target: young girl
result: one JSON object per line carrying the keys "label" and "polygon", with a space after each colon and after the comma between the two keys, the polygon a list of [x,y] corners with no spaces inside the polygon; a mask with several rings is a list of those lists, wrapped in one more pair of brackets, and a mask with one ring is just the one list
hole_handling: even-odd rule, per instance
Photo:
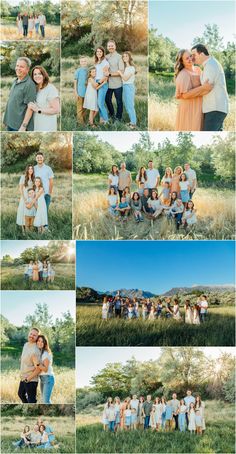
{"label": "young girl", "polygon": [[53,268],[52,267],[51,263],[48,260],[47,264],[48,268],[48,282],[54,282],[55,274],[55,272]]}
{"label": "young girl", "polygon": [[134,299],[133,313],[134,317],[135,318],[139,318],[139,302]]}
{"label": "young girl", "polygon": [[136,222],[141,222],[143,221],[143,217],[141,213],[142,209],[142,205],[140,196],[138,192],[134,192],[132,196],[131,203],[131,208],[133,211]]}
{"label": "young girl", "polygon": [[83,106],[84,108],[89,110],[89,125],[94,128],[94,120],[98,112],[97,89],[98,91],[99,84],[95,82],[96,76],[96,69],[95,67],[91,67],[88,72],[87,87],[84,100]]}
{"label": "young girl", "polygon": [[190,300],[186,300],[185,303],[185,323],[190,324],[194,323],[193,322],[193,314],[192,309],[190,304]]}
{"label": "young girl", "polygon": [[127,185],[123,191],[122,196],[123,197],[127,200],[125,201],[130,204],[131,197],[130,190],[130,189]]}
{"label": "young girl", "polygon": [[169,167],[168,166],[165,170],[165,173],[161,181],[161,186],[164,187],[165,187],[165,183],[167,182],[171,187],[171,183],[173,175],[172,169]]}
{"label": "young girl", "polygon": [[108,411],[107,411],[109,408],[112,402],[112,398],[110,396],[107,400],[107,401],[104,406],[102,418],[103,427],[104,431],[107,431],[109,423],[108,418]]}
{"label": "young girl", "polygon": [[43,266],[43,281],[46,282],[47,282],[48,276],[48,270],[47,263],[48,262],[44,261]]}
{"label": "young girl", "polygon": [[131,430],[136,430],[137,428],[137,412],[135,408],[134,408],[132,409],[131,410]]}
{"label": "young girl", "polygon": [[163,209],[163,208],[159,199],[158,198],[158,194],[156,190],[152,190],[151,196],[148,200],[148,205],[151,210],[151,217],[155,219],[162,213]]}
{"label": "young girl", "polygon": [[154,320],[155,318],[155,308],[152,304],[149,314],[148,319],[150,320]]}
{"label": "young girl", "polygon": [[147,316],[147,311],[148,313],[147,309],[147,305],[146,303],[142,303],[142,316],[143,320],[145,320]]}
{"label": "young girl", "polygon": [[200,323],[199,308],[197,304],[195,304],[193,310],[193,324],[197,325],[201,324]]}
{"label": "young girl", "polygon": [[126,110],[129,116],[130,121],[129,125],[131,129],[135,129],[137,121],[136,122],[135,101],[135,75],[136,71],[133,62],[131,52],[127,51],[123,53],[122,57],[124,64],[125,68],[124,72],[117,71],[121,77],[123,82],[123,99]]}
{"label": "young girl", "polygon": [[133,317],[133,306],[130,302],[128,306],[128,319],[132,319]]}
{"label": "young girl", "polygon": [[34,19],[33,15],[30,15],[29,19],[28,20],[28,26],[29,38],[32,39],[33,32],[34,28]]}
{"label": "young girl", "polygon": [[20,36],[22,36],[23,32],[23,26],[22,17],[20,13],[19,12],[16,20],[18,32],[19,37]]}
{"label": "young girl", "polygon": [[177,299],[174,299],[173,314],[173,318],[176,320],[181,320],[181,316],[179,308],[179,304]]}
{"label": "young girl", "polygon": [[121,404],[120,399],[119,397],[115,397],[114,401],[115,413],[116,417],[115,418],[115,431],[116,431],[120,428],[121,418]]}
{"label": "young girl", "polygon": [[34,226],[38,228],[38,233],[42,233],[44,232],[44,228],[48,223],[47,207],[46,204],[44,195],[45,195],[43,187],[41,178],[36,176],[35,181],[35,191],[36,195],[37,207],[36,215],[34,219]]}
{"label": "young girl", "polygon": [[128,402],[126,409],[124,411],[124,420],[125,430],[129,430],[131,426],[131,406]]}
{"label": "young girl", "polygon": [[191,433],[194,433],[196,429],[195,417],[195,413],[194,404],[193,402],[191,403],[190,404],[188,416],[189,420],[188,429]]}
{"label": "young girl", "polygon": [[195,418],[196,430],[196,434],[198,435],[202,435],[202,417],[199,409],[196,409],[195,412]]}
{"label": "young girl", "polygon": [[163,306],[162,301],[159,299],[157,303],[157,318],[160,318],[162,316],[162,312]]}
{"label": "young girl", "polygon": [[156,427],[155,418],[155,407],[154,404],[150,413],[150,416],[149,425],[152,429],[154,431]]}
{"label": "young girl", "polygon": [[168,212],[168,218],[174,218],[176,223],[177,230],[179,230],[180,225],[181,225],[183,213],[184,211],[184,206],[182,202],[182,200],[177,198],[175,202],[173,204]]}
{"label": "young girl", "polygon": [[163,395],[161,399],[162,407],[162,419],[161,426],[162,424],[162,429],[165,430],[166,414],[166,400]]}
{"label": "young girl", "polygon": [[107,320],[108,314],[108,308],[107,297],[104,297],[103,301],[102,310],[102,320]]}
{"label": "young girl", "polygon": [[183,172],[183,170],[181,166],[177,166],[174,170],[174,172],[172,176],[171,185],[171,193],[176,192],[178,197],[180,194],[180,184],[179,186],[180,181],[180,177]]}
{"label": "young girl", "polygon": [[35,14],[34,19],[34,23],[36,35],[37,38],[39,34],[39,28],[40,22],[37,14],[36,16]]}
{"label": "young girl", "polygon": [[186,428],[186,419],[187,407],[184,402],[184,399],[181,399],[180,402],[178,412],[179,412],[178,417],[178,425],[181,432],[185,432]]}
{"label": "young girl", "polygon": [[163,407],[161,402],[159,398],[157,397],[156,396],[154,405],[155,407],[155,425],[156,431],[158,431],[161,425],[162,421],[162,417]]}
{"label": "young girl", "polygon": [[197,223],[196,213],[196,211],[194,208],[194,204],[192,200],[189,200],[186,206],[186,208],[183,214],[182,221],[182,223],[186,229],[189,225],[191,226]]}
{"label": "young girl", "polygon": [[115,191],[115,188],[111,186],[108,192],[108,200],[109,206],[108,210],[111,215],[113,216],[117,216],[117,212],[116,210],[118,203],[118,197]]}
{"label": "young girl", "polygon": [[185,173],[182,173],[180,177],[180,183],[179,181],[180,191],[180,196],[185,208],[186,208],[187,203],[189,200],[189,196],[190,186]]}
{"label": "young girl", "polygon": [[196,396],[195,405],[195,410],[199,410],[202,418],[202,432],[204,432],[206,428],[205,421],[205,404],[201,399],[200,395],[198,395]]}
{"label": "young girl", "polygon": [[170,183],[168,183],[167,180],[164,184],[163,190],[161,192],[159,196],[159,198],[161,198],[162,203],[165,207],[169,207],[170,205]]}

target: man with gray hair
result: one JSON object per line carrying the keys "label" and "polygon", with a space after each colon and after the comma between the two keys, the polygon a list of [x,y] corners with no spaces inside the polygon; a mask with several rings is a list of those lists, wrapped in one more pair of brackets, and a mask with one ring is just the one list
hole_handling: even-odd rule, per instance
{"label": "man with gray hair", "polygon": [[5,112],[3,122],[6,127],[8,131],[34,131],[33,118],[33,112],[28,106],[29,102],[36,102],[36,85],[30,77],[29,72],[31,66],[31,62],[29,58],[25,57],[21,57],[17,59],[15,70],[17,78],[15,79],[11,88]]}

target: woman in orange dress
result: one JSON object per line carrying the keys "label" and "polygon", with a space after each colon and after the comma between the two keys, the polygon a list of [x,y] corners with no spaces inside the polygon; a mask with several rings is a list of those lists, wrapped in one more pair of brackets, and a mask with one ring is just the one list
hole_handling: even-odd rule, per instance
{"label": "woman in orange dress", "polygon": [[183,172],[183,170],[181,166],[177,166],[174,170],[174,171],[171,182],[171,195],[174,192],[176,192],[178,195],[179,198],[180,192],[180,177]]}
{"label": "woman in orange dress", "polygon": [[32,280],[35,281],[39,281],[39,277],[38,266],[37,262],[34,262],[33,267],[33,271]]}
{"label": "woman in orange dress", "polygon": [[178,107],[175,128],[176,131],[201,131],[202,129],[203,118],[202,107],[202,96],[212,91],[213,85],[207,82],[205,82],[202,86],[200,78],[201,74],[201,69],[193,64],[192,54],[186,49],[179,50],[176,60],[175,69],[175,77],[176,91],[175,96],[178,100]]}

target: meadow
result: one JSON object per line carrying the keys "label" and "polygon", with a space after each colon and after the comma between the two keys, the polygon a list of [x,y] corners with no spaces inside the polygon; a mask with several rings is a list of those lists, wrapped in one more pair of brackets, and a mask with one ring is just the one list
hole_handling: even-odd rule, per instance
{"label": "meadow", "polygon": [[[61,75],[62,91],[62,109],[61,116],[62,114],[61,129],[65,131],[76,131],[83,130],[88,131],[92,128],[88,125],[81,126],[77,123],[76,112],[76,101],[73,88],[75,70],[79,67],[79,62],[78,58],[71,57],[69,58],[62,58],[61,64],[62,71]],[[148,87],[147,60],[146,56],[138,55],[134,55],[134,61],[137,71],[135,84],[136,88],[135,105],[137,120],[137,130],[147,130],[148,101],[147,103],[148,95]],[[97,130],[106,131],[117,131],[130,130],[128,124],[130,120],[124,108],[123,115],[123,122],[116,121],[113,123],[110,122],[105,125],[99,125],[99,114],[95,121]],[[94,61],[93,58],[88,58],[89,66],[94,65]]]}
{"label": "meadow", "polygon": [[[198,223],[186,232],[182,227],[177,233],[175,223],[169,222],[164,215],[155,221],[145,218],[144,222],[137,224],[133,215],[129,216],[128,221],[124,224],[113,218],[109,214],[107,208],[107,175],[96,175],[91,174],[87,175],[81,175],[73,174],[73,239],[84,240],[131,240],[150,239],[148,240],[165,239],[233,239],[235,230],[234,229],[235,215],[234,194],[233,190],[222,190],[215,188],[198,188],[193,198],[197,212]],[[132,186],[132,191],[135,190],[135,182]]]}
{"label": "meadow", "polygon": [[[21,403],[17,393],[20,379],[19,363],[20,353],[17,356],[15,350],[13,356],[13,347],[2,348],[1,369],[1,403]],[[55,377],[55,384],[51,399],[53,404],[74,404],[75,400],[75,376],[74,365],[72,368],[72,363],[65,366],[61,366],[57,365],[56,354],[54,357],[54,366],[53,366]],[[40,387],[38,384],[38,403],[40,403]],[[72,358],[70,358],[71,362]],[[65,358],[64,363],[65,365]]]}
{"label": "meadow", "polygon": [[21,227],[17,226],[16,223],[17,208],[20,200],[18,187],[21,174],[17,173],[3,173],[1,176],[2,201],[1,214],[2,227],[1,236],[2,239],[29,239],[33,240],[40,239],[51,239],[55,240],[64,239],[62,240],[71,239],[72,225],[72,205],[71,200],[72,196],[71,179],[71,173],[55,173],[52,201],[49,208],[49,230],[39,235],[37,231],[27,232],[27,235],[23,235]]}
{"label": "meadow", "polygon": [[96,415],[89,417],[88,413],[93,414],[93,408],[89,407],[87,411],[77,416],[76,445],[76,452],[79,453],[170,453],[197,453],[201,454],[226,453],[235,453],[234,419],[235,421],[234,405],[225,403],[220,401],[206,401],[206,430],[203,436],[197,436],[189,433],[173,432],[168,433],[138,430],[134,431],[113,433],[104,432],[101,424],[102,410],[101,405]]}
{"label": "meadow", "polygon": [[[0,98],[1,106],[1,119],[2,121],[3,119],[4,114],[9,95],[11,87],[15,78],[15,76],[14,75],[10,76],[4,76],[4,74],[2,74],[1,81],[1,94]],[[51,84],[52,83],[58,90],[60,94],[60,77],[56,77],[52,76],[49,74]],[[60,116],[58,116],[57,125],[59,131],[61,128],[60,123],[61,125],[61,120]],[[3,131],[6,130],[5,125],[4,126],[1,120],[1,130]]]}
{"label": "meadow", "polygon": [[33,282],[32,280],[28,281],[24,281],[24,270],[26,265],[10,266],[1,266],[1,289],[4,290],[75,290],[75,264],[68,263],[53,263],[53,268],[55,272],[55,277],[54,282]]}
{"label": "meadow", "polygon": [[[56,439],[55,442],[55,448],[51,448],[47,450],[43,449],[44,453],[75,453],[75,441],[74,418],[66,416],[60,417],[46,416],[45,419],[48,424],[54,429]],[[19,452],[19,449],[13,447],[12,443],[20,439],[20,435],[25,425],[30,425],[30,428],[37,421],[37,417],[28,416],[4,416],[2,413],[1,428],[1,453],[8,453]],[[26,447],[20,449],[20,452],[26,453],[31,452],[39,452],[39,449],[35,449]]]}
{"label": "meadow", "polygon": [[[23,35],[18,35],[18,30],[15,22],[10,21],[5,19],[1,19],[0,23],[1,29],[1,40],[11,41],[15,40],[19,41],[22,40],[26,41],[25,40],[29,41],[30,40],[37,41],[42,39],[40,32],[39,32],[38,36],[34,30],[33,34],[33,38],[29,38],[29,35],[26,39]],[[45,38],[43,39],[50,40],[55,40],[60,39],[60,27],[59,25],[47,24],[45,28]]]}
{"label": "meadow", "polygon": [[[101,306],[77,304],[76,315],[76,345],[79,346],[222,346],[234,346],[235,312],[234,307],[225,306],[223,307],[210,307],[207,321],[200,325],[188,325],[183,322],[165,318],[153,320],[146,320],[140,319],[129,320],[113,318],[106,321],[102,320],[101,311]],[[181,307],[181,312],[183,316],[183,310]]]}
{"label": "meadow", "polygon": [[[175,121],[177,109],[177,102],[174,97],[175,95],[175,87],[173,79],[173,76],[163,76],[150,73],[149,76],[149,105],[148,114],[149,118],[148,120],[149,130],[154,131],[171,131],[175,130]],[[235,103],[234,88],[230,92],[229,96],[230,102],[230,112],[226,118],[224,124],[224,131],[235,131],[235,117],[236,113],[235,108]]]}

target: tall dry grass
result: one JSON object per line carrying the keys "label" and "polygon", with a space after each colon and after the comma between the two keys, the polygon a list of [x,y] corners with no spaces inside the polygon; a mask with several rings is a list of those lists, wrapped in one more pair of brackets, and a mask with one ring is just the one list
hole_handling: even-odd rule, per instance
{"label": "tall dry grass", "polygon": [[[1,40],[4,41],[11,41],[15,40],[20,41],[39,41],[43,39],[41,36],[40,32],[40,30],[38,36],[35,31],[33,31],[33,35],[32,38],[26,37],[25,38],[22,34],[20,35],[18,34],[18,30],[15,24],[7,23],[1,23]],[[61,32],[60,31],[60,25],[55,25],[47,24],[45,28],[45,40],[59,40]]]}

